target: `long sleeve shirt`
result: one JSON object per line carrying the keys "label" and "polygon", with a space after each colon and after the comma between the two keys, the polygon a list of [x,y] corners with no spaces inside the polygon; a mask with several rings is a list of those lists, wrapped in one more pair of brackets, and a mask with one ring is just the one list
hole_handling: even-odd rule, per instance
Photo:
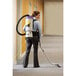
{"label": "long sleeve shirt", "polygon": [[41,26],[39,21],[34,21],[34,31],[38,30],[39,32],[39,36],[41,36],[41,27],[39,26]]}

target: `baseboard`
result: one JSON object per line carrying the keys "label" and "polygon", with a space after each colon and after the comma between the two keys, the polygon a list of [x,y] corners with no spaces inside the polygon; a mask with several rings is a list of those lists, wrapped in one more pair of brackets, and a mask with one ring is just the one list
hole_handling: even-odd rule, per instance
{"label": "baseboard", "polygon": [[45,35],[45,34],[42,36],[49,37],[63,37],[63,35]]}

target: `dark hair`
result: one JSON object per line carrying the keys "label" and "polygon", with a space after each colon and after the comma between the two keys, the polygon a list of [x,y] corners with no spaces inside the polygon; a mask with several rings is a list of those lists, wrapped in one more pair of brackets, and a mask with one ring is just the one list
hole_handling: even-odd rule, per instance
{"label": "dark hair", "polygon": [[38,11],[33,11],[32,16],[35,17],[39,14],[41,13]]}

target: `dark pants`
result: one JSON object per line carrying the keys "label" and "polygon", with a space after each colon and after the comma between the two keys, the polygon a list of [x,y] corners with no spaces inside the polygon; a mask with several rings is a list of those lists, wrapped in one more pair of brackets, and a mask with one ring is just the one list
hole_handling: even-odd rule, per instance
{"label": "dark pants", "polygon": [[38,56],[38,37],[33,37],[35,38],[26,38],[26,41],[27,45],[25,57],[24,56],[23,66],[26,67],[28,66],[29,58],[29,56],[32,44],[33,44],[34,52],[34,60],[33,58],[34,62],[34,67],[39,67]]}

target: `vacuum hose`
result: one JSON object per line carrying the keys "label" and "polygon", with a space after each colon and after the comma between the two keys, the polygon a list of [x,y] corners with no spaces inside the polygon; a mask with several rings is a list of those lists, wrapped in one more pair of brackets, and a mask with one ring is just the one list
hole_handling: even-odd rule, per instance
{"label": "vacuum hose", "polygon": [[31,15],[26,14],[28,15],[23,15],[18,21],[16,26],[16,30],[19,35],[24,36],[25,34],[24,32],[23,34],[19,32],[18,27],[21,20],[25,17],[29,16]]}

